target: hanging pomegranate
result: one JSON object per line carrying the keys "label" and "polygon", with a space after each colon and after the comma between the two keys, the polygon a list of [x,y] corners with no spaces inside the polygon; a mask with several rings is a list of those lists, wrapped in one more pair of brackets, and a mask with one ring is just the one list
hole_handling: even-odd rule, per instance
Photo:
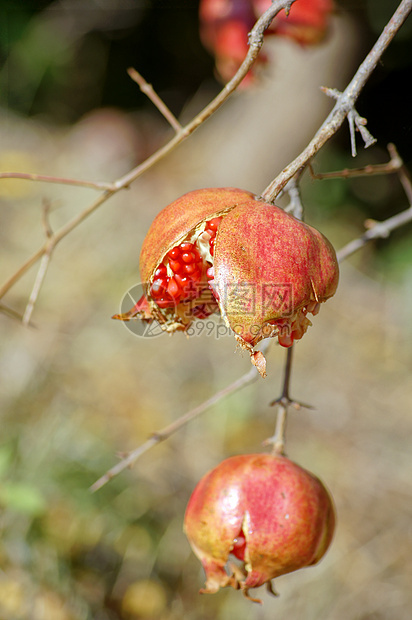
{"label": "hanging pomegranate", "polygon": [[128,312],[114,317],[123,320],[139,318],[145,321],[157,320],[163,330],[171,333],[178,330],[185,331],[194,319],[203,319],[218,311],[240,345],[249,351],[252,361],[265,377],[265,360],[261,352],[253,350],[256,344],[264,338],[276,336],[282,346],[288,347],[301,338],[311,323],[306,315],[317,315],[321,304],[335,293],[339,274],[335,252],[328,240],[317,230],[288,214],[278,207],[260,200],[248,191],[232,188],[212,188],[192,191],[179,198],[160,212],[152,223],[143,244],[140,257],[140,273],[146,295]]}
{"label": "hanging pomegranate", "polygon": [[[222,587],[230,586],[242,590],[245,596],[256,602],[261,602],[249,596],[249,590],[266,584],[272,594],[271,581],[276,577],[316,563],[320,560],[329,547],[335,527],[335,515],[332,501],[327,491],[319,479],[285,457],[266,454],[247,454],[226,459],[202,478],[191,495],[185,514],[184,529],[192,549],[201,562],[206,574],[206,585],[201,593],[215,593]],[[229,561],[231,555],[240,560],[241,564]]]}

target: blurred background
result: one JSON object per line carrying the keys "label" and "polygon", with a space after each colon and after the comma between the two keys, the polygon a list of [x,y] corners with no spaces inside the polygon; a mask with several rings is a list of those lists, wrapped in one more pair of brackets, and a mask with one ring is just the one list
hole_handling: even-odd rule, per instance
{"label": "blurred background", "polygon": [[[342,265],[340,288],[296,347],[292,381],[292,396],[315,406],[312,411],[291,412],[288,425],[288,456],[320,477],[329,488],[337,505],[338,525],[332,548],[318,566],[276,579],[277,599],[257,590],[265,605],[255,606],[233,590],[199,596],[205,577],[182,532],[185,505],[199,477],[229,455],[263,450],[262,442],[274,433],[275,411],[268,405],[280,393],[285,352],[273,343],[268,356],[268,377],[227,398],[152,451],[94,495],[88,489],[123,454],[248,371],[250,362],[229,336],[218,338],[216,328],[187,340],[183,335],[140,338],[110,316],[119,311],[123,296],[139,281],[138,260],[142,241],[155,214],[181,194],[201,186],[238,186],[258,193],[303,149],[333,105],[318,86],[344,88],[398,2],[345,0],[337,5],[324,43],[305,49],[288,39],[273,36],[264,46],[269,60],[250,87],[242,89],[176,151],[137,180],[129,190],[116,195],[76,229],[56,249],[29,328],[24,328],[12,313],[23,314],[37,270],[32,268],[6,295],[0,319],[0,620],[134,620],[139,618],[205,620],[290,618],[364,620],[409,619],[412,606],[412,462],[411,458],[412,348],[412,228],[410,224],[364,249]],[[1,1],[0,6],[0,169],[111,182],[138,164],[173,136],[170,128],[127,75],[127,67],[135,66],[183,122],[190,120],[220,90],[212,58],[199,38],[198,2],[67,0],[48,2]],[[313,162],[316,172],[387,162],[386,143],[394,142],[409,168],[411,163],[411,17],[379,64],[359,101],[358,109],[378,143],[352,160],[345,126]],[[53,231],[75,216],[99,194],[93,189],[0,179],[0,280],[2,284],[44,241],[42,213],[47,204]],[[407,199],[396,176],[314,182],[306,173],[302,185],[306,221],[322,230],[337,248],[363,233],[365,218],[381,220],[407,208]]]}

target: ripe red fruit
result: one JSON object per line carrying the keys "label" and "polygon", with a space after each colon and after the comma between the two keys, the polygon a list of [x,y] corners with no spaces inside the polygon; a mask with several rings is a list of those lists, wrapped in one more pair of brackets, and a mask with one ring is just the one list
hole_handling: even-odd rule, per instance
{"label": "ripe red fruit", "polygon": [[[272,0],[201,0],[199,6],[199,16],[200,36],[204,46],[213,54],[216,60],[216,69],[219,77],[226,82],[232,78],[245,58],[248,50],[248,35],[257,19],[270,7]],[[325,36],[333,6],[332,0],[297,0],[290,8],[288,16],[284,10],[280,11],[266,31],[264,36],[277,35],[286,36],[301,44],[308,45],[319,43]],[[241,85],[249,85],[253,80],[250,71]],[[267,63],[267,57],[261,53],[257,59],[257,64]]]}
{"label": "ripe red fruit", "polygon": [[250,192],[233,188],[211,188],[189,192],[163,209],[154,220],[144,241],[140,257],[140,275],[145,287],[146,303],[140,300],[130,312],[114,317],[124,320],[137,317],[147,321],[157,320],[165,332],[185,331],[195,318],[204,318],[219,310],[227,326],[232,329],[239,344],[249,351],[252,360],[264,377],[265,361],[262,354],[254,351],[255,345],[264,338],[278,336],[280,345],[288,347],[302,337],[310,323],[307,314],[317,314],[321,304],[334,294],[338,283],[338,266],[335,253],[330,243],[321,233],[275,206],[258,199]]}
{"label": "ripe red fruit", "polygon": [[[201,562],[206,574],[206,585],[202,593],[215,593],[222,587],[230,586],[242,590],[245,596],[249,598],[248,590],[266,584],[271,592],[271,580],[276,577],[316,563],[320,560],[329,547],[335,527],[335,515],[331,497],[319,479],[285,457],[266,454],[247,454],[226,459],[202,478],[191,495],[185,514],[184,529],[192,549]],[[243,562],[242,567],[228,561],[231,554]]]}
{"label": "ripe red fruit", "polygon": [[[283,10],[277,15],[268,29],[267,34],[272,34],[286,36],[293,39],[303,45],[311,45],[319,43],[324,39],[333,8],[333,0],[298,0],[291,6],[288,16]],[[269,8],[272,0],[253,0],[256,18]]]}

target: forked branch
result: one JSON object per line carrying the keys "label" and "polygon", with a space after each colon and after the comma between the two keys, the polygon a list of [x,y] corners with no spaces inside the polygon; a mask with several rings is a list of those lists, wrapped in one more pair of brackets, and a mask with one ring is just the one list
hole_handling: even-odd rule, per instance
{"label": "forked branch", "polygon": [[[307,166],[313,157],[336,132],[341,126],[347,116],[351,113],[353,117],[357,113],[354,106],[365,84],[392,40],[412,10],[412,0],[402,0],[394,14],[382,32],[377,41],[356,72],[353,78],[345,90],[341,93],[333,91],[336,96],[336,104],[312,140],[299,156],[284,168],[282,172],[272,181],[262,194],[264,200],[272,203],[293,176]],[[364,145],[368,145],[369,139]]]}
{"label": "forked branch", "polygon": [[[0,173],[0,178],[16,178],[37,181],[74,185],[104,190],[102,194],[91,204],[47,239],[41,247],[19,267],[17,271],[0,287],[0,300],[19,281],[22,276],[46,254],[51,255],[58,243],[70,233],[81,223],[117,192],[129,187],[136,179],[167,155],[190,135],[212,115],[229,97],[237,88],[253,65],[263,44],[264,33],[276,15],[283,9],[289,9],[295,0],[275,0],[272,4],[258,20],[254,26],[249,36],[249,48],[246,57],[233,78],[229,81],[215,98],[191,121],[182,128],[176,119],[172,120],[171,112],[142,77],[134,69],[128,70],[132,77],[169,121],[175,131],[175,135],[171,140],[140,164],[115,182],[108,184],[53,177],[41,175],[11,172]],[[39,275],[37,281],[41,280]]]}

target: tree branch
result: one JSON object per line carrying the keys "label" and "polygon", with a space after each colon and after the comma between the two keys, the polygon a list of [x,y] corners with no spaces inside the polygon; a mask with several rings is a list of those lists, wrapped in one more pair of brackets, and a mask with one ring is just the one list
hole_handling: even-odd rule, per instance
{"label": "tree branch", "polygon": [[338,251],[337,254],[338,261],[341,262],[357,251],[365,246],[369,242],[378,238],[387,238],[392,231],[412,221],[412,203],[411,206],[406,210],[389,218],[384,221],[375,223],[360,237],[351,241]]}
{"label": "tree branch", "polygon": [[[257,380],[260,376],[256,368],[253,365],[248,372],[225,388],[217,392],[210,398],[181,416],[169,425],[154,433],[150,438],[136,449],[131,452],[117,464],[109,470],[90,487],[91,492],[95,492],[117,475],[127,468],[132,466],[143,454],[159,443],[167,439],[186,424],[200,415],[220,401],[233,393]],[[267,341],[262,348],[263,351],[267,350],[269,344]]]}
{"label": "tree branch", "polygon": [[392,40],[412,10],[412,0],[402,0],[391,19],[385,27],[377,41],[356,72],[353,78],[344,91],[337,96],[337,101],[333,109],[311,141],[298,157],[285,167],[283,171],[272,181],[262,194],[262,199],[272,203],[291,178],[300,170],[307,166],[310,161],[320,149],[338,130],[349,113],[354,110],[354,105],[368,79]]}
{"label": "tree branch", "polygon": [[103,189],[103,193],[88,207],[58,230],[0,287],[0,300],[25,273],[46,253],[52,253],[57,244],[112,196],[119,191],[126,188],[147,170],[162,159],[189,136],[213,114],[229,97],[237,88],[254,63],[263,44],[263,35],[276,15],[283,9],[289,9],[295,0],[275,0],[273,3],[257,21],[252,30],[249,37],[249,48],[245,59],[233,78],[229,81],[215,98],[191,121],[185,126],[180,128],[172,139],[143,162],[113,183],[107,184],[98,184],[91,182],[53,177],[47,177],[43,175],[33,175],[22,173],[0,173],[0,178],[18,178],[55,183],[59,182],[72,185],[77,185]]}
{"label": "tree branch", "polygon": [[177,134],[182,130],[182,126],[180,123],[168,107],[155,91],[152,86],[144,79],[138,71],[133,68],[129,68],[127,71],[132,80],[137,83],[140,89],[151,101],[168,122]]}
{"label": "tree branch", "polygon": [[0,179],[15,179],[42,182],[55,184],[76,186],[95,189],[98,190],[115,189],[112,183],[90,181],[60,177],[32,173],[10,172],[0,172]]}

